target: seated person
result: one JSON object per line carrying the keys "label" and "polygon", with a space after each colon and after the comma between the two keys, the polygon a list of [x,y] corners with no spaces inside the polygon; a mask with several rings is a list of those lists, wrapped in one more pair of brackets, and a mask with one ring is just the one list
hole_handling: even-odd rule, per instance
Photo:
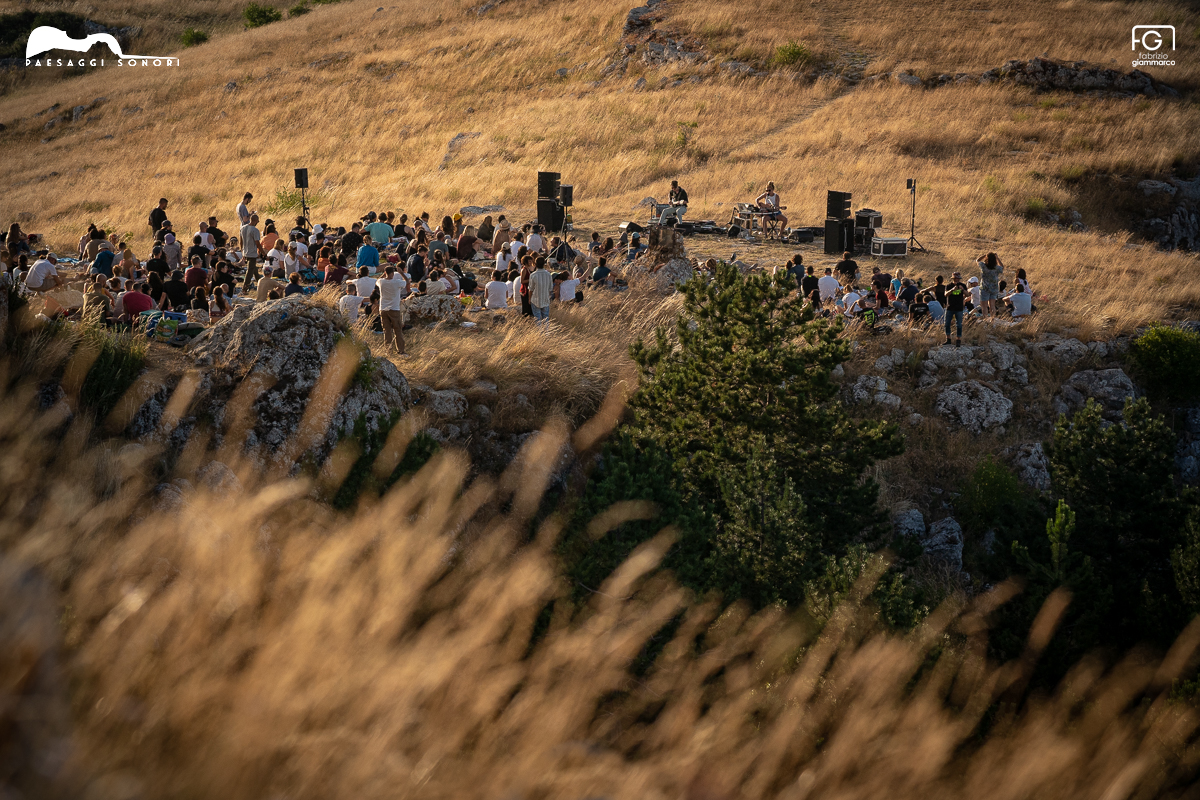
{"label": "seated person", "polygon": [[256,292],[256,301],[261,302],[271,299],[270,295],[273,291],[278,297],[278,290],[282,285],[284,273],[282,268],[278,268],[258,281]]}
{"label": "seated person", "polygon": [[920,324],[928,321],[930,314],[930,303],[931,295],[927,292],[919,295],[908,306],[907,310],[910,321],[915,324]]}
{"label": "seated person", "polygon": [[582,299],[578,294],[579,280],[574,278],[568,273],[560,273],[561,279],[558,283],[558,299],[562,302],[576,302]]}
{"label": "seated person", "polygon": [[104,275],[95,275],[95,281],[87,285],[82,313],[84,319],[89,321],[108,325],[112,323],[112,299],[107,290],[105,279]]}
{"label": "seated person", "polygon": [[512,294],[512,287],[504,280],[505,274],[498,270],[492,272],[492,280],[485,287],[485,300],[484,307],[493,310],[505,310],[508,306],[508,301]]}
{"label": "seated person", "polygon": [[928,292],[925,293],[930,318],[934,323],[939,323],[944,319],[945,313],[945,304],[938,299],[936,291]]}
{"label": "seated person", "polygon": [[297,294],[303,294],[303,288],[300,283],[300,275],[298,272],[294,272],[289,275],[287,287],[285,287],[284,294],[285,297]]}
{"label": "seated person", "polygon": [[184,280],[184,273],[176,269],[172,274],[171,279],[163,284],[165,294],[163,301],[162,310],[186,311],[190,306],[189,289]]}
{"label": "seated person", "polygon": [[756,198],[755,203],[759,210],[766,213],[761,214],[763,229],[767,229],[765,224],[769,219],[778,221],[780,230],[786,228],[788,220],[781,212],[786,207],[780,206],[780,196],[775,192],[775,183],[769,182],[766,190]]}
{"label": "seated person", "polygon": [[607,266],[607,259],[604,257],[600,257],[597,265],[592,271],[591,278],[592,284],[611,285],[613,278],[612,272]]}
{"label": "seated person", "polygon": [[853,285],[849,285],[845,290],[841,298],[841,306],[847,315],[853,315],[862,310],[859,304],[862,296]]}
{"label": "seated person", "polygon": [[843,283],[852,283],[856,278],[859,268],[858,264],[853,260],[851,252],[847,251],[842,254],[842,260],[837,263],[834,268],[840,275]]}
{"label": "seated person", "polygon": [[44,249],[37,252],[38,258],[30,268],[25,279],[25,284],[28,289],[34,292],[41,293],[55,290],[63,285],[63,281],[56,268],[57,258]]}
{"label": "seated person", "polygon": [[1025,291],[1025,286],[1018,281],[1016,291],[1005,297],[1005,303],[1011,310],[1013,318],[1018,318],[1029,315],[1033,312],[1031,295]]}
{"label": "seated person", "polygon": [[639,233],[634,233],[631,238],[628,250],[626,256],[626,263],[631,262],[639,255],[649,249],[647,245],[643,244]]}
{"label": "seated person", "polygon": [[918,294],[918,289],[908,277],[901,279],[901,288],[897,295],[896,300],[892,302],[892,306],[898,313],[905,313],[916,299]]}

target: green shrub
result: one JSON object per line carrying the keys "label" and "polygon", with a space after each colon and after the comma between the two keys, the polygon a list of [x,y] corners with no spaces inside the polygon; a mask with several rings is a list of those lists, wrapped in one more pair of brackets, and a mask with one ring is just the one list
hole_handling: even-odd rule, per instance
{"label": "green shrub", "polygon": [[243,9],[244,27],[248,29],[260,27],[276,21],[280,21],[283,17],[281,12],[274,7],[252,2]]}
{"label": "green shrub", "polygon": [[998,540],[1005,546],[1011,541],[1011,535],[1023,530],[1038,529],[1044,521],[1045,515],[1032,493],[1011,470],[988,455],[978,464],[955,502],[955,516],[966,531],[975,533],[996,530]]}
{"label": "green shrub", "polygon": [[80,390],[80,406],[96,414],[97,419],[102,420],[110,413],[144,368],[148,352],[148,341],[145,336],[129,332],[114,332],[100,326],[81,324],[79,330],[79,349],[93,349],[97,354],[87,374]]}
{"label": "green shrub", "polygon": [[[288,211],[299,211],[302,206],[302,190],[285,187],[276,191],[271,199],[266,204],[265,209],[268,214],[276,214]],[[318,203],[321,197],[318,192],[307,190],[308,202],[310,206]]]}
{"label": "green shrub", "polygon": [[180,40],[184,47],[190,47],[202,44],[209,40],[209,34],[202,30],[193,27],[189,27],[180,35]]}
{"label": "green shrub", "polygon": [[1070,183],[1074,183],[1079,181],[1086,177],[1089,172],[1087,168],[1080,165],[1069,165],[1062,168],[1059,174],[1061,179],[1065,182]]}
{"label": "green shrub", "polygon": [[1152,400],[1188,401],[1200,395],[1200,333],[1156,324],[1131,343],[1130,352],[1135,375],[1145,386]]}
{"label": "green shrub", "polygon": [[804,66],[812,60],[813,55],[809,49],[795,40],[791,40],[786,44],[778,46],[770,58],[770,64],[777,67]]}
{"label": "green shrub", "polygon": [[288,9],[288,14],[289,18],[297,17],[310,12],[311,10],[308,5],[308,0],[303,0]]}
{"label": "green shrub", "polygon": [[1026,201],[1024,209],[1025,216],[1032,219],[1040,218],[1048,209],[1048,205],[1044,198],[1040,197],[1029,197]]}
{"label": "green shrub", "polygon": [[368,431],[366,413],[360,415],[348,437],[359,445],[360,454],[354,463],[331,500],[333,507],[340,510],[352,508],[361,496],[367,494],[380,495],[403,477],[416,473],[423,466],[437,453],[440,447],[437,441],[424,432],[418,433],[411,439],[403,457],[389,475],[380,476],[376,472],[376,462],[386,443],[393,427],[399,422],[401,415],[397,410],[386,420],[381,420],[375,431]]}

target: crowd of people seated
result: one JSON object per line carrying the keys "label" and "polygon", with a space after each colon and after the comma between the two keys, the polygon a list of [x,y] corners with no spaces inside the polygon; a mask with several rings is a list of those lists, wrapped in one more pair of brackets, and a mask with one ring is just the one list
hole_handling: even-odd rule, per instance
{"label": "crowd of people seated", "polygon": [[[236,208],[232,234],[222,229],[216,215],[198,222],[195,233],[178,235],[167,216],[168,200],[164,197],[150,215],[149,258],[141,262],[129,241],[91,224],[78,241],[76,264],[87,268],[84,315],[111,324],[130,323],[144,311],[205,312],[212,321],[230,313],[235,302],[264,302],[337,285],[342,295],[337,304],[351,321],[368,320],[403,354],[403,301],[410,297],[450,294],[491,312],[510,311],[541,321],[549,320],[551,303],[581,303],[585,291],[613,289],[620,283],[610,266],[616,258],[628,264],[649,249],[638,233],[605,238],[595,231],[582,249],[573,238],[549,237],[537,223],[514,225],[502,214],[484,217],[478,227],[466,225],[461,214],[446,215],[435,225],[427,211],[414,218],[388,211],[369,211],[345,229],[295,216],[292,226],[261,217],[249,207],[254,196],[247,192]],[[1013,287],[1004,280],[1005,266],[995,252],[978,256],[978,273],[964,281],[957,271],[947,280],[939,274],[931,287],[897,269],[894,276],[875,265],[867,276],[849,251],[834,266],[823,268],[821,276],[797,254],[783,266],[818,315],[860,319],[871,328],[882,317],[904,318],[916,325],[944,326],[947,342],[960,337],[964,315],[1024,317],[1036,311],[1025,269],[1017,270]],[[13,223],[4,235],[0,253],[6,279],[20,281],[27,292],[38,294],[63,287],[57,258]],[[687,206],[687,193],[673,182],[671,200],[680,215]],[[772,184],[757,202],[779,208]],[[192,242],[185,251],[181,238]]]}

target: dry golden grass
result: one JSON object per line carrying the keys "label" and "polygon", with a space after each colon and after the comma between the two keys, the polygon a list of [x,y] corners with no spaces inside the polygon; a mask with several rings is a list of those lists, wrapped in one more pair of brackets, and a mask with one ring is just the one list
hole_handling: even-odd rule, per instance
{"label": "dry golden grass", "polygon": [[[189,457],[164,476],[154,451],[117,451],[118,442],[89,443],[88,426],[76,420],[59,447],[46,448],[54,419],[30,409],[31,389],[6,398],[0,417],[4,512],[0,516],[0,749],[6,756],[5,787],[36,797],[493,797],[730,798],[1137,798],[1185,796],[1197,770],[1196,710],[1166,701],[1165,691],[1194,659],[1200,622],[1162,660],[1135,654],[1107,672],[1097,661],[1082,662],[1053,696],[1025,694],[1030,671],[1062,611],[1064,596],[1054,595],[1035,624],[1026,656],[1013,664],[990,664],[983,655],[987,614],[1013,592],[1005,585],[964,607],[949,603],[907,638],[885,635],[852,597],[815,639],[811,621],[770,611],[757,615],[692,601],[666,578],[649,576],[669,540],[669,532],[635,553],[580,613],[574,613],[551,552],[561,521],[553,515],[526,537],[564,433],[552,428],[529,442],[525,456],[503,476],[463,485],[467,464],[451,452],[353,517],[337,517],[309,498],[310,484],[242,472],[243,488],[209,489]],[[682,612],[683,622],[648,673],[632,675],[629,667],[662,625]],[[191,479],[180,508],[156,508],[151,486],[162,479]],[[548,628],[537,622],[549,606]]]}
{"label": "dry golden grass", "polygon": [[[0,220],[31,213],[27,229],[45,233],[56,246],[69,250],[88,221],[132,235],[137,249],[146,246],[145,216],[159,195],[170,196],[172,221],[189,230],[213,212],[227,224],[241,192],[252,189],[264,210],[298,165],[310,167],[317,218],[343,224],[379,206],[440,215],[464,205],[504,204],[517,219],[533,216],[533,172],[554,167],[576,186],[576,221],[608,232],[644,195],[663,195],[668,178],[679,177],[692,195],[692,217],[727,219],[731,203],[754,196],[770,178],[778,183],[793,224],[819,224],[827,188],[854,191],[854,205],[876,207],[892,232],[908,227],[907,176],[919,179],[918,236],[933,254],[911,260],[917,272],[968,268],[979,251],[998,250],[1011,267],[1026,267],[1046,309],[1078,324],[1117,329],[1189,313],[1200,299],[1193,258],[1124,246],[1143,209],[1135,180],[1196,167],[1197,107],[1188,102],[1105,100],[1072,95],[1041,96],[1008,87],[957,87],[918,92],[891,85],[847,91],[839,82],[795,83],[786,69],[763,79],[729,78],[714,66],[630,67],[628,75],[594,84],[616,47],[628,2],[540,5],[514,0],[480,17],[459,3],[375,7],[351,1],[252,31],[221,34],[208,44],[185,51],[185,66],[168,70],[112,69],[7,94]],[[665,24],[723,49],[723,36],[760,50],[820,27],[829,38],[811,45],[822,52],[863,52],[876,58],[929,63],[931,71],[984,68],[1031,49],[1061,55],[1065,37],[1103,53],[1128,46],[1126,19],[1143,12],[1174,20],[1180,30],[1179,63],[1200,63],[1190,32],[1196,14],[1181,4],[1126,9],[1112,5],[1015,3],[989,11],[986,46],[944,33],[943,23],[981,14],[946,4],[896,4],[864,21],[845,7],[768,5],[771,23],[761,25],[753,3],[708,6],[690,1],[672,5]],[[1067,233],[1024,218],[1031,198],[1053,208],[1078,207],[1093,233]],[[65,124],[46,134],[39,112],[57,101],[68,107],[108,96],[87,123]],[[654,91],[631,91],[640,76],[656,88],[663,79],[696,76],[704,82]],[[460,132],[479,132],[445,162],[447,142]],[[223,20],[234,8],[220,3],[205,11]],[[900,51],[870,37],[903,41]],[[555,69],[579,67],[564,80]]]}

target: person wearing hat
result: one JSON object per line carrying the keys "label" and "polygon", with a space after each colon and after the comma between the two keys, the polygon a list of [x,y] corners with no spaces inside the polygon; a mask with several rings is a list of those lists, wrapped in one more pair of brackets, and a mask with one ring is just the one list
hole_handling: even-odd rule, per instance
{"label": "person wearing hat", "polygon": [[164,238],[162,246],[164,257],[167,259],[168,265],[172,270],[181,269],[182,245],[176,239],[174,233],[167,233]]}
{"label": "person wearing hat", "polygon": [[173,224],[168,220],[164,220],[155,235],[155,240],[160,244],[164,243],[167,233],[173,233]]}
{"label": "person wearing hat", "polygon": [[456,239],[464,233],[463,216],[461,213],[456,212],[452,217],[453,227],[453,234]]}
{"label": "person wearing hat", "polygon": [[977,276],[972,276],[967,282],[969,294],[969,300],[965,310],[972,311],[982,308],[980,280]]}
{"label": "person wearing hat", "polygon": [[38,258],[30,268],[26,277],[25,284],[29,290],[39,293],[55,290],[63,285],[63,281],[56,268],[57,258],[46,249],[37,250]]}
{"label": "person wearing hat", "polygon": [[963,318],[969,292],[967,288],[961,281],[961,273],[955,272],[952,276],[950,284],[946,287],[945,331],[946,337],[945,344],[949,345],[951,341],[951,330],[952,322],[957,322],[957,345],[961,345]]}
{"label": "person wearing hat", "polygon": [[496,270],[507,273],[514,259],[514,256],[510,248],[510,244],[506,242],[502,245],[500,250],[496,256]]}
{"label": "person wearing hat", "polygon": [[498,221],[497,226],[492,238],[492,252],[499,253],[501,247],[511,241],[511,225],[504,215],[500,215]]}

